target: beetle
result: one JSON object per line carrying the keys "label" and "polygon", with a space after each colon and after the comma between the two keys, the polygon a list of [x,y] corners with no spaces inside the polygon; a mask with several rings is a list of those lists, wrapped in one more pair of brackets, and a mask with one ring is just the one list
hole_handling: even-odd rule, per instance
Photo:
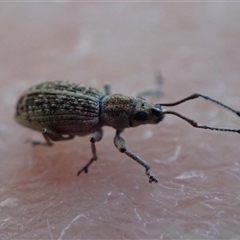
{"label": "beetle", "polygon": [[92,87],[88,87],[75,83],[60,81],[52,81],[39,84],[27,90],[20,98],[17,104],[15,117],[18,122],[24,126],[41,132],[47,143],[41,143],[36,141],[32,141],[33,145],[41,144],[51,146],[53,141],[60,141],[73,139],[76,136],[83,136],[92,134],[90,138],[92,154],[93,155],[89,162],[76,174],[79,175],[83,172],[88,173],[89,166],[98,159],[95,143],[100,141],[103,136],[103,126],[110,126],[116,130],[114,141],[115,146],[120,152],[125,154],[143,166],[150,182],[158,182],[157,178],[150,173],[150,164],[126,148],[125,140],[120,136],[124,129],[138,126],[146,124],[157,124],[162,121],[167,114],[172,114],[184,120],[196,128],[208,129],[219,131],[226,131],[240,133],[240,129],[220,128],[199,124],[193,120],[186,117],[174,111],[162,110],[163,106],[167,107],[174,106],[193,99],[200,98],[211,101],[240,116],[240,112],[208,96],[197,93],[191,95],[176,102],[170,103],[160,103],[154,104],[143,99],[141,94],[136,97],[132,97],[121,94],[110,94],[110,86],[105,84],[104,89],[100,90]]}

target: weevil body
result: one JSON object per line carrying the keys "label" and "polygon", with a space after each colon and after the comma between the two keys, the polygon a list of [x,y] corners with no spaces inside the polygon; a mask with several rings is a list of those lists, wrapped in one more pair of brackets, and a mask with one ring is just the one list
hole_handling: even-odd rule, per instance
{"label": "weevil body", "polygon": [[[113,142],[120,152],[124,153],[134,160],[141,164],[145,169],[150,182],[157,182],[157,180],[150,172],[150,166],[147,162],[128,150],[125,145],[125,141],[120,135],[125,128],[134,127],[145,124],[157,124],[164,119],[165,114],[172,114],[181,118],[195,127],[214,130],[236,132],[240,133],[240,131],[236,129],[217,128],[204,125],[198,125],[196,122],[177,113],[172,111],[163,111],[161,106],[174,106],[186,101],[200,97],[212,101],[233,112],[239,116],[240,113],[220,102],[207,96],[200,94],[194,94],[177,102],[162,104],[153,104],[139,97],[131,97],[120,94],[116,94],[110,95],[110,88],[106,85],[103,90],[83,86],[79,84],[61,81],[43,83],[29,89],[22,95],[17,104],[15,117],[19,123],[34,130],[41,131],[46,141],[45,145],[52,145],[52,141],[68,140],[78,136],[92,135],[90,139],[93,156],[91,160],[78,172],[78,176],[83,171],[87,173],[90,165],[97,160],[97,156],[95,142],[101,141],[103,134],[102,126],[110,126],[116,129],[116,134]],[[33,140],[33,144],[44,144]]]}
{"label": "weevil body", "polygon": [[49,82],[38,85],[26,91],[18,102],[16,116],[17,121],[23,125],[38,131],[42,131],[43,128],[46,128],[61,135],[77,135],[82,136],[87,135],[99,130],[103,126],[100,119],[101,109],[101,103],[106,94],[102,91],[93,88],[87,87],[72,83],[58,81],[54,82]]}

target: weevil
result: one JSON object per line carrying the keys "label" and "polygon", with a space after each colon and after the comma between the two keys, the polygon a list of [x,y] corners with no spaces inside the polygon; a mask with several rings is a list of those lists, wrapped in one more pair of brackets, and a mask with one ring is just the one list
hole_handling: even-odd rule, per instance
{"label": "weevil", "polygon": [[110,126],[116,130],[114,141],[115,146],[120,152],[125,154],[143,166],[150,182],[158,182],[157,178],[150,172],[150,164],[126,148],[125,141],[121,136],[124,129],[138,126],[146,124],[157,124],[161,122],[167,114],[172,114],[182,119],[197,128],[240,133],[240,129],[221,128],[198,124],[197,122],[174,111],[167,110],[163,110],[162,107],[171,107],[193,99],[200,98],[211,101],[240,116],[240,111],[237,111],[226,105],[208,96],[197,93],[191,95],[178,101],[170,103],[160,103],[154,104],[143,99],[141,94],[136,97],[132,97],[120,94],[110,94],[110,86],[106,84],[102,90],[73,83],[61,81],[55,81],[51,82],[46,82],[35,86],[26,91],[20,98],[16,107],[16,120],[24,126],[41,132],[46,141],[44,144],[36,141],[32,141],[33,145],[41,144],[51,146],[53,141],[71,140],[76,136],[83,136],[92,134],[90,138],[92,154],[92,159],[76,174],[78,175],[83,172],[88,173],[89,166],[98,159],[95,143],[100,141],[103,136],[103,126]]}

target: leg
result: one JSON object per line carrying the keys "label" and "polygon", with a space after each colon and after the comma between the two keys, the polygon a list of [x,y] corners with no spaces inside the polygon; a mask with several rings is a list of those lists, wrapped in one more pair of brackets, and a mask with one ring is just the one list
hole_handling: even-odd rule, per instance
{"label": "leg", "polygon": [[99,142],[102,139],[103,135],[103,131],[101,128],[100,130],[92,134],[91,138],[90,139],[92,152],[93,156],[87,164],[79,171],[78,171],[77,175],[79,176],[83,171],[86,173],[88,173],[88,169],[91,164],[95,161],[96,161],[98,157],[97,156],[95,142]]}
{"label": "leg", "polygon": [[45,143],[37,141],[31,141],[33,145],[40,145],[51,146],[53,145],[51,141],[58,141],[69,140],[74,138],[74,135],[69,135],[68,137],[64,137],[64,136],[58,133],[48,129],[47,128],[43,128],[42,132],[43,136],[44,137],[46,141]]}
{"label": "leg", "polygon": [[162,79],[162,75],[159,73],[156,77],[156,82],[159,87],[159,88],[151,90],[148,90],[141,92],[138,94],[137,95],[138,98],[143,98],[149,96],[156,96],[158,97],[162,95],[163,94],[161,90],[161,86],[163,81]]}
{"label": "leg", "polygon": [[110,95],[111,93],[111,88],[109,84],[105,84],[104,86],[104,90],[106,95]]}
{"label": "leg", "polygon": [[142,159],[138,156],[131,152],[127,150],[125,144],[125,140],[120,136],[121,132],[119,131],[117,131],[114,139],[114,143],[115,145],[121,153],[124,153],[131,158],[143,166],[146,170],[146,175],[148,176],[150,184],[152,182],[156,182],[157,184],[158,180],[150,173],[150,166],[146,161]]}

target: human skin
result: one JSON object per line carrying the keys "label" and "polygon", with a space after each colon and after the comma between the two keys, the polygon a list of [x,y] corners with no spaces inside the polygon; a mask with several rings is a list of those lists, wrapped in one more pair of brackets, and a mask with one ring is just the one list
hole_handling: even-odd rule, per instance
{"label": "human skin", "polygon": [[[238,110],[240,98],[239,90],[240,86],[240,52],[239,3],[213,3],[14,3],[1,3],[0,12],[1,19],[0,58],[0,146],[1,152],[0,185],[0,239],[134,239],[179,238],[204,239],[208,238],[223,239],[240,237],[239,134],[196,129],[175,116],[167,116],[159,125],[148,125],[124,130],[123,136],[128,149],[144,159],[151,165],[151,171],[158,179],[158,183],[149,183],[143,167],[117,150],[113,143],[115,130],[105,126],[103,140],[96,144],[98,159],[89,169],[89,173],[77,176],[77,172],[91,159],[90,136],[76,138],[70,141],[54,143],[53,147],[33,146],[26,139],[43,140],[42,134],[20,126],[14,119],[15,105],[22,92],[35,84],[52,80],[66,80],[100,88],[106,83],[111,84],[112,93],[118,93],[134,96],[143,90],[160,88],[154,80],[160,71],[164,80],[162,86],[163,96],[148,96],[148,100],[156,103],[176,101],[193,93],[198,92],[211,96]],[[215,104],[205,100],[194,100],[171,109],[204,124],[221,127],[240,128],[240,118]]]}

